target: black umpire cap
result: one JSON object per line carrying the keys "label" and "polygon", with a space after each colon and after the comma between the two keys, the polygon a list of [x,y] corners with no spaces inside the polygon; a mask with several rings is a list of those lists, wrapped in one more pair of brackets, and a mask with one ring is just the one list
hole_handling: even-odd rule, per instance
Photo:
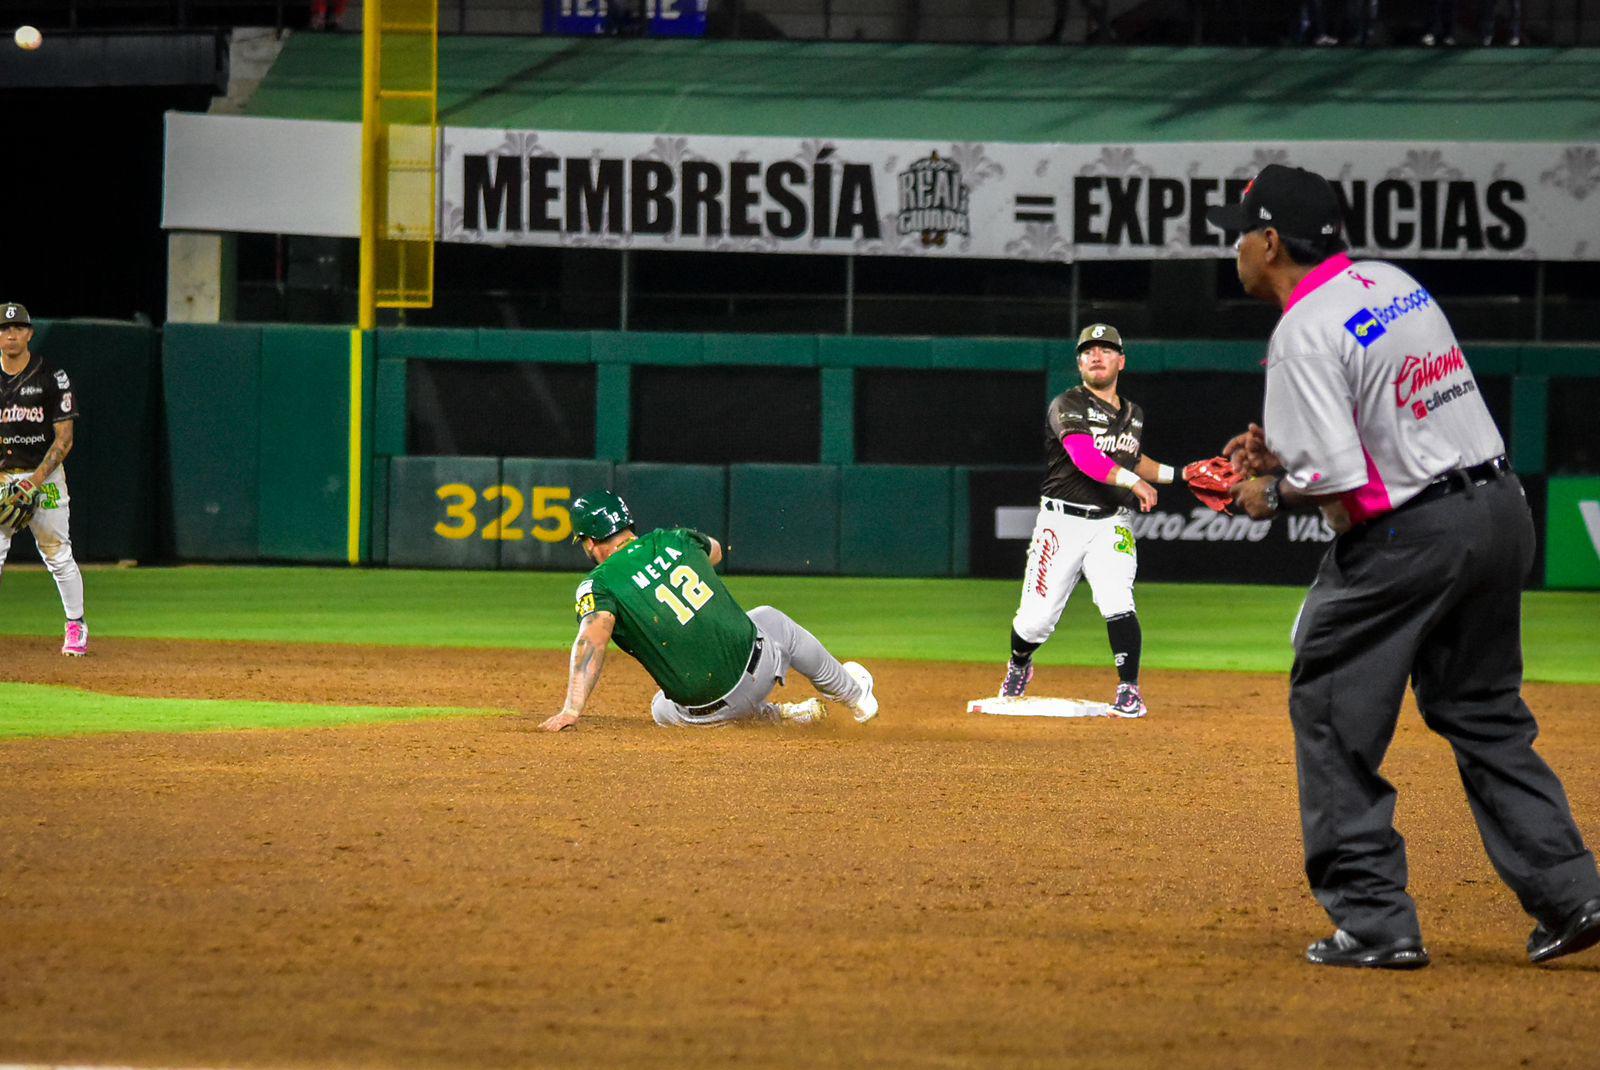
{"label": "black umpire cap", "polygon": [[1243,233],[1271,226],[1286,236],[1323,244],[1339,235],[1342,219],[1337,197],[1332,186],[1325,178],[1308,170],[1271,163],[1264,168],[1245,189],[1242,200],[1236,203],[1207,209],[1206,216],[1209,222],[1228,231]]}
{"label": "black umpire cap", "polygon": [[0,326],[12,325],[31,326],[31,319],[25,307],[18,303],[11,302],[0,306]]}

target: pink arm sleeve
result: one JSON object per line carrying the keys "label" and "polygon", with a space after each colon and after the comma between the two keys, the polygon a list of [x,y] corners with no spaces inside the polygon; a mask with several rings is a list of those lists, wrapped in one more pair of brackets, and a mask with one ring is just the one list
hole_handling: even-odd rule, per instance
{"label": "pink arm sleeve", "polygon": [[1116,465],[1110,457],[1095,447],[1093,437],[1086,433],[1076,433],[1063,436],[1062,443],[1064,450],[1076,466],[1092,479],[1103,482]]}

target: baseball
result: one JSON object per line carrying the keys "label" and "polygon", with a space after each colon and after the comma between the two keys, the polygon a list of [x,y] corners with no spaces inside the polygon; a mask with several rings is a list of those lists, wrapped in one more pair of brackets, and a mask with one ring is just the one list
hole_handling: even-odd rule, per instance
{"label": "baseball", "polygon": [[36,50],[42,45],[42,33],[36,28],[30,25],[22,25],[15,31],[14,38],[16,45],[20,48],[26,50]]}

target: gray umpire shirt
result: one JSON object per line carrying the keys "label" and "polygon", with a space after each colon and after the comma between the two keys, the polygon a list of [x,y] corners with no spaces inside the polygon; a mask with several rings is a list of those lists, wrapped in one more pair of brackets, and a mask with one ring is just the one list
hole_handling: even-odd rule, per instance
{"label": "gray umpire shirt", "polygon": [[1403,504],[1444,472],[1485,462],[1506,451],[1451,326],[1431,295],[1405,271],[1383,261],[1353,261],[1341,254],[1316,267],[1296,289],[1268,345],[1264,415],[1266,446],[1285,463],[1288,485],[1308,494],[1337,494],[1356,524]]}

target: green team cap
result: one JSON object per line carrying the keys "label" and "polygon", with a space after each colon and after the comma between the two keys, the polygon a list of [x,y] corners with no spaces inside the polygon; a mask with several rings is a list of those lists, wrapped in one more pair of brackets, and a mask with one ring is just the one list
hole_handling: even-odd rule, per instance
{"label": "green team cap", "polygon": [[573,501],[571,508],[574,542],[584,537],[601,541],[633,525],[633,519],[626,503],[616,494],[603,490],[587,494]]}
{"label": "green team cap", "polygon": [[1079,352],[1092,345],[1103,345],[1110,346],[1120,352],[1124,351],[1122,339],[1117,329],[1107,324],[1098,323],[1089,325],[1082,330],[1078,339],[1077,348]]}

